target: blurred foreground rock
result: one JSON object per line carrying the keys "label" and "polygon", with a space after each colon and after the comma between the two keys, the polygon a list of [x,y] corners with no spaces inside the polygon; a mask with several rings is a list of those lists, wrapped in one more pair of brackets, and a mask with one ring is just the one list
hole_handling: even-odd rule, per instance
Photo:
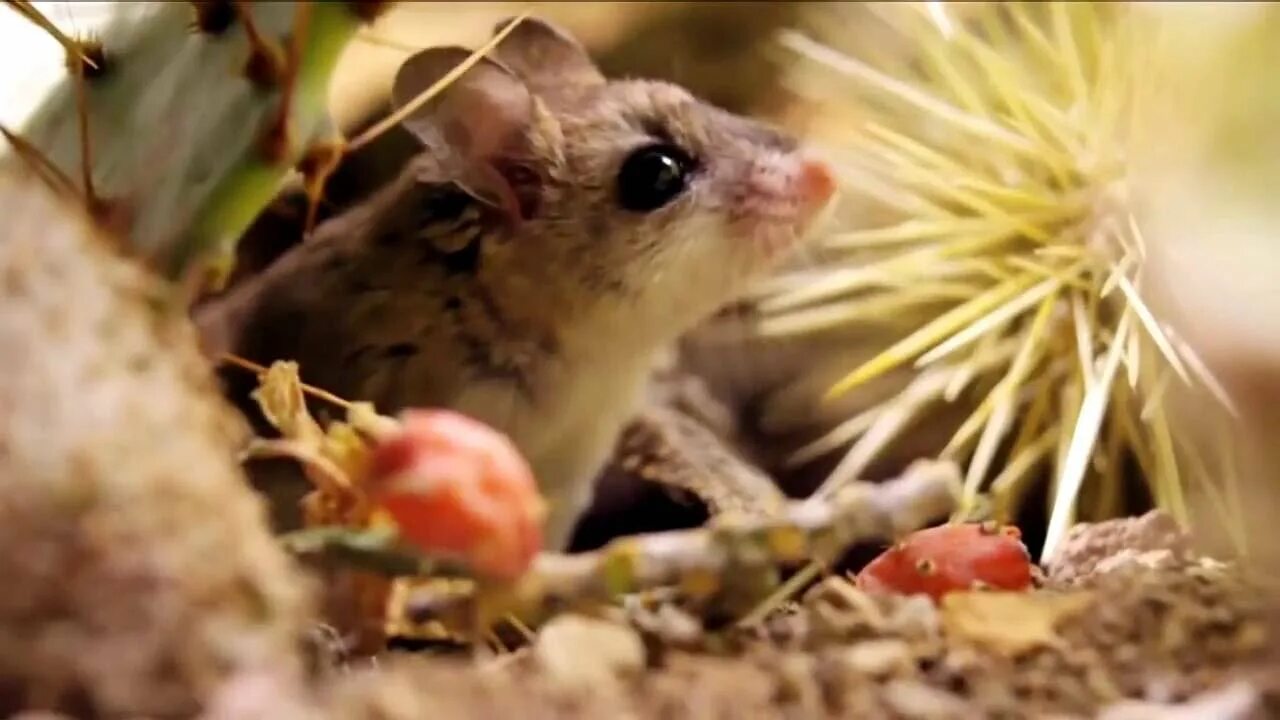
{"label": "blurred foreground rock", "polygon": [[56,710],[80,717],[188,716],[215,698],[228,679],[278,698],[300,679],[300,626],[307,613],[300,579],[268,534],[263,509],[244,481],[234,460],[239,421],[225,408],[180,307],[139,269],[117,257],[74,206],[61,202],[35,180],[11,171],[0,175],[0,579],[0,711],[7,716],[24,708]]}

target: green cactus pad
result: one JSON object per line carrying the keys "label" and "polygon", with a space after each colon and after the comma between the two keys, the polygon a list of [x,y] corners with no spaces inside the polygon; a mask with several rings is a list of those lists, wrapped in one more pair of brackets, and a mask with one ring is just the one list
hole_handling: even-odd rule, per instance
{"label": "green cactus pad", "polygon": [[[190,3],[122,3],[100,36],[108,65],[103,73],[86,81],[94,193],[119,221],[130,252],[154,264],[157,270],[173,278],[209,264],[226,261],[241,233],[276,193],[282,181],[312,143],[334,133],[325,108],[328,81],[341,53],[367,16],[358,2],[311,2],[298,54],[299,64],[285,124],[278,123],[283,83],[251,80],[247,71],[252,45],[240,17],[215,32],[201,31]],[[76,77],[70,72],[34,114],[21,134],[72,179],[81,177],[81,146]],[[243,4],[259,35],[285,58],[300,2],[255,2]],[[277,143],[269,138],[274,126]]]}

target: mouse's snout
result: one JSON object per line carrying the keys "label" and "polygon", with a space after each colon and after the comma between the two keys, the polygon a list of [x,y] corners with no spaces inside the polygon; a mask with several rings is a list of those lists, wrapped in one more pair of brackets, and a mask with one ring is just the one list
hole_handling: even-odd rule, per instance
{"label": "mouse's snout", "polygon": [[736,227],[736,232],[754,239],[750,246],[755,257],[771,264],[795,248],[812,234],[814,228],[823,223],[838,194],[838,181],[834,168],[825,160],[801,152],[791,152],[781,155],[767,156],[758,160],[745,175],[737,197],[738,204],[730,218]]}
{"label": "mouse's snout", "polygon": [[810,209],[819,210],[825,207],[836,194],[837,184],[834,172],[828,163],[820,159],[812,157],[807,157],[802,160],[795,184],[795,191],[801,204]]}
{"label": "mouse's snout", "polygon": [[754,165],[747,177],[745,201],[766,216],[773,215],[777,220],[807,222],[811,216],[827,207],[837,192],[837,182],[834,169],[826,161],[806,154],[793,154],[778,158],[769,158]]}

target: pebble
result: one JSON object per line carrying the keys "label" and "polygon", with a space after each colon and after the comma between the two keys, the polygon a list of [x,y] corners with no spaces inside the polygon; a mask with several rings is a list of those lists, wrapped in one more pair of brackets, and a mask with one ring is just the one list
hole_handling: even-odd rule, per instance
{"label": "pebble", "polygon": [[534,648],[534,658],[541,669],[551,681],[566,688],[583,689],[595,686],[612,684],[625,675],[637,674],[645,667],[645,650],[641,637],[631,628],[612,622],[572,614],[559,617],[547,624],[538,636]]}
{"label": "pebble", "polygon": [[905,641],[894,639],[876,639],[856,643],[843,651],[841,659],[845,667],[852,672],[878,678],[901,673],[914,669],[915,665],[911,648]]}
{"label": "pebble", "polygon": [[956,695],[913,680],[892,680],[885,685],[882,696],[885,702],[897,716],[910,720],[956,720],[973,717],[973,708]]}

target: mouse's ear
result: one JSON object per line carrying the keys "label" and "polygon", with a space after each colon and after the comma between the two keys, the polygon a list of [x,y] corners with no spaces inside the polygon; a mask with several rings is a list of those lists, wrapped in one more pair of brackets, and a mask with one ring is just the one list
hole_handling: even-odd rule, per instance
{"label": "mouse's ear", "polygon": [[[580,88],[604,84],[606,81],[582,45],[564,30],[549,22],[535,18],[525,18],[495,47],[494,56],[524,80],[538,95],[551,96],[566,88]],[[513,21],[514,17],[499,21],[494,27],[494,35]]]}
{"label": "mouse's ear", "polygon": [[[517,217],[522,215],[518,191],[500,169],[507,159],[527,155],[535,118],[534,98],[524,82],[497,62],[482,57],[476,64],[408,116],[402,123],[451,169],[455,181],[481,200],[498,206]],[[397,72],[392,88],[392,101],[397,108],[404,107],[471,56],[472,52],[458,47],[439,47],[421,50],[404,62]]]}

